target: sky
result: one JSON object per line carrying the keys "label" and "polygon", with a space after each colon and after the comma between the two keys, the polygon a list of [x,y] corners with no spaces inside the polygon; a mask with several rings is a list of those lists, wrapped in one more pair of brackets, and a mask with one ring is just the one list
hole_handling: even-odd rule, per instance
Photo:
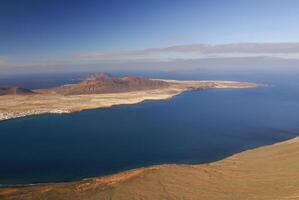
{"label": "sky", "polygon": [[263,56],[288,59],[299,59],[299,1],[295,0],[152,0],[42,0],[0,0],[0,72],[21,70],[26,71],[40,71],[59,68],[61,70],[84,69],[84,66],[110,64],[116,63],[120,68],[122,63],[127,67],[130,62],[139,62],[142,69],[142,64],[155,61],[164,62],[172,62],[176,60],[247,57],[258,57]]}

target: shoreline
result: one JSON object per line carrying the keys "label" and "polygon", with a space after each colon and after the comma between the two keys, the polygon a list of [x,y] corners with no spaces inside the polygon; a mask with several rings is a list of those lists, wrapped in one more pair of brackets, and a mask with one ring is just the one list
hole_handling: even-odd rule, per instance
{"label": "shoreline", "polygon": [[31,114],[31,113],[27,115],[27,114],[16,116],[14,116],[10,118],[4,118],[4,119],[0,117],[0,124],[2,120],[3,121],[7,121],[21,118],[33,116],[37,116],[47,114],[58,114],[56,115],[65,114],[70,114],[83,111],[98,109],[108,109],[114,106],[118,106],[131,105],[143,103],[145,101],[154,101],[167,100],[172,98],[185,92],[189,92],[187,91],[183,91],[177,94],[174,94],[171,96],[163,98],[149,98],[141,99],[140,101],[136,102],[132,102],[122,103],[105,106],[98,107],[92,108],[88,108],[80,110],[70,111],[66,110],[64,111],[62,110],[58,111],[44,112],[33,114],[35,113]]}
{"label": "shoreline", "polygon": [[205,89],[222,89],[226,88],[237,89],[242,89],[255,88],[263,85],[259,84],[246,82],[228,81],[187,81],[163,80],[170,85],[159,89],[141,90],[127,92],[98,94],[74,95],[68,95],[44,94],[22,95],[10,95],[0,96],[0,122],[28,116],[33,116],[43,114],[67,114],[79,111],[102,108],[109,108],[116,105],[128,105],[140,103],[147,100],[165,100],[181,94],[186,91]]}
{"label": "shoreline", "polygon": [[0,192],[2,190],[1,189],[14,188],[21,188],[34,187],[45,186],[70,184],[74,183],[78,183],[86,181],[91,181],[95,179],[99,179],[112,177],[124,174],[127,174],[132,172],[141,170],[143,171],[147,171],[147,169],[155,169],[163,167],[172,166],[194,166],[207,165],[220,162],[222,161],[238,155],[238,154],[242,154],[248,152],[256,150],[273,146],[286,143],[293,143],[291,142],[298,140],[299,142],[299,136],[295,136],[295,137],[281,141],[276,142],[255,147],[244,150],[234,153],[231,154],[222,158],[210,162],[196,163],[170,163],[154,164],[144,165],[146,166],[134,167],[129,169],[125,169],[101,175],[82,178],[67,181],[47,182],[28,183],[20,184],[0,184]]}
{"label": "shoreline", "polygon": [[[243,151],[213,162],[200,164],[164,164],[154,165],[123,171],[109,175],[80,179],[82,180],[66,182],[42,183],[19,185],[0,186],[0,197],[5,197],[20,192],[20,194],[30,194],[42,192],[43,193],[52,190],[57,190],[69,188],[77,188],[76,192],[88,191],[93,188],[102,188],[103,191],[108,187],[116,188],[124,184],[128,184],[132,181],[137,179],[144,180],[145,176],[157,173],[170,171],[177,170],[184,172],[184,170],[192,172],[200,171],[201,172],[208,173],[208,171],[212,171],[211,176],[219,175],[218,169],[224,169],[223,174],[228,165],[229,170],[237,170],[238,176],[248,176],[242,168],[233,167],[243,162],[254,162],[250,159],[256,159],[263,163],[263,156],[267,156],[274,153],[276,158],[279,153],[278,157],[281,158],[281,152],[284,152],[286,148],[288,151],[299,147],[299,137],[297,137],[283,141]],[[296,167],[295,173],[299,172]],[[161,174],[162,178],[165,175]],[[294,153],[297,155],[298,151]],[[251,170],[250,173],[255,172]],[[268,164],[272,167],[271,163]]]}

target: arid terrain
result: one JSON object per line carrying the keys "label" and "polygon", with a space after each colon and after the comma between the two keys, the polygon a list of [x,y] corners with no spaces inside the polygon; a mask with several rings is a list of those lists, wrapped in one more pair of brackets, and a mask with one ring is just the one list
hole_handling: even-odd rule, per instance
{"label": "arid terrain", "polygon": [[3,95],[30,95],[34,94],[34,92],[28,89],[21,88],[15,87],[12,87],[8,88],[0,88],[0,96]]}
{"label": "arid terrain", "polygon": [[[24,186],[12,186],[0,188],[0,200],[39,200],[43,199],[52,200],[86,200],[115,199],[120,200],[143,199],[194,199],[198,200],[241,199],[299,199],[299,137],[287,141],[239,153],[219,161],[207,164],[189,165],[160,165],[136,169],[108,176],[92,178],[74,182],[30,185]],[[260,86],[259,84],[229,81],[186,81],[147,79],[136,77],[115,78],[100,74],[88,78],[76,84],[53,88],[34,90],[16,88],[10,89],[3,89],[0,98],[0,114],[2,114],[1,120],[42,113],[66,113],[89,109],[105,107],[122,104],[131,104],[153,99],[167,99],[189,90],[215,88],[251,88]]]}
{"label": "arid terrain", "polygon": [[149,79],[138,77],[130,77],[116,78],[103,74],[96,74],[87,78],[76,84],[53,88],[32,90],[21,88],[2,88],[0,91],[0,120],[4,120],[33,115],[48,113],[69,113],[89,109],[108,107],[115,105],[126,104],[132,104],[141,102],[145,100],[158,100],[170,98],[183,92],[189,90],[215,88],[249,88],[258,87],[259,85],[254,83],[230,81],[184,81]]}
{"label": "arid terrain", "polygon": [[163,165],[137,169],[109,176],[85,180],[77,182],[20,187],[0,188],[0,199],[7,200],[39,200],[43,199],[52,200],[86,200],[115,199],[120,200],[143,199],[185,199],[208,200],[257,199],[267,200],[280,199],[299,199],[299,137],[288,141],[243,152],[214,163],[197,165]]}

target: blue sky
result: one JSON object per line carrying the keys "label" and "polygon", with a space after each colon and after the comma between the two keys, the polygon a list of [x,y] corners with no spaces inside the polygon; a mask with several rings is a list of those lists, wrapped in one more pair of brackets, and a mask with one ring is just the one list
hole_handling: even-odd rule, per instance
{"label": "blue sky", "polygon": [[[82,0],[0,0],[0,66],[32,65],[71,64],[88,62],[90,56],[86,59],[82,59],[82,55],[99,55],[103,59],[102,54],[114,52],[115,60],[128,59],[141,53],[135,51],[145,50],[149,48],[165,48],[179,45],[200,44],[216,45],[220,44],[253,42],[258,43],[297,43],[299,35],[299,1],[293,0],[173,0],[92,0],[88,1]],[[168,58],[193,58],[192,55],[184,55],[180,52],[174,52],[166,56],[160,50],[150,55],[141,56],[142,59],[156,59],[158,54]],[[128,58],[127,51],[131,57]]]}

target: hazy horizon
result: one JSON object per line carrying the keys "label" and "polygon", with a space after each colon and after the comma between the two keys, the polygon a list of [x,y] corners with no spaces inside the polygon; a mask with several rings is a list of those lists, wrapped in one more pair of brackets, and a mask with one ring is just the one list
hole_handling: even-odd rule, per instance
{"label": "hazy horizon", "polygon": [[[273,70],[279,69],[284,70],[296,67],[299,63],[299,30],[297,24],[299,17],[297,10],[299,1],[289,0],[282,2],[277,0],[229,1],[220,0],[206,1],[189,0],[185,1],[112,1],[101,0],[97,1],[40,1],[30,0],[26,1],[16,0],[9,1],[5,0],[0,3],[0,22],[1,26],[0,35],[0,74],[57,73],[83,71],[136,70],[177,71],[194,70],[211,67],[213,71],[215,67],[242,70],[255,70],[261,67],[271,71],[270,65],[274,65]],[[261,62],[265,62],[265,66],[260,66]],[[278,66],[275,62],[282,63]],[[221,66],[220,61],[224,61]]]}

